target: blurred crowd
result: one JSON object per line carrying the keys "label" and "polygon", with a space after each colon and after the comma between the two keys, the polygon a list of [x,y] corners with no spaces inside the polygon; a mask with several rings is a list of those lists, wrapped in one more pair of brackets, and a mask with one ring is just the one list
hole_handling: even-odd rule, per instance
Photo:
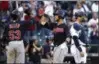
{"label": "blurred crowd", "polygon": [[[59,23],[54,20],[59,17],[55,16],[58,15],[56,14],[61,15],[62,23],[66,25],[68,28],[68,30],[75,21],[75,13],[79,12],[83,12],[83,15],[84,13],[86,19],[83,22],[83,28],[84,32],[83,32],[81,37],[82,41],[88,43],[90,46],[90,44],[94,44],[99,45],[99,27],[98,29],[99,23],[99,1],[90,1],[82,0],[78,2],[76,1],[35,1],[31,0],[29,1],[0,1],[0,23],[2,22],[6,24],[7,23],[9,23],[10,19],[10,13],[15,12],[13,11],[18,11],[20,20],[24,22],[31,22],[32,24],[28,27],[24,36],[24,43],[26,48],[26,52],[30,53],[29,54],[30,61],[36,62],[40,62],[41,54],[43,58],[51,59],[50,58],[52,57],[53,49],[53,48],[55,44],[55,38],[59,39],[58,40],[57,42],[58,42],[62,39],[63,39],[65,34],[61,34],[64,36],[59,35],[57,36],[54,30],[55,26],[56,27],[58,26],[55,24]],[[90,51],[88,52],[94,53],[92,52],[97,52],[98,47],[91,47]],[[28,43],[29,45],[29,46],[27,45]],[[36,48],[37,46],[37,49],[34,48]],[[67,30],[66,32],[68,32]],[[59,42],[58,44],[60,44]],[[36,47],[35,46],[36,44]]]}

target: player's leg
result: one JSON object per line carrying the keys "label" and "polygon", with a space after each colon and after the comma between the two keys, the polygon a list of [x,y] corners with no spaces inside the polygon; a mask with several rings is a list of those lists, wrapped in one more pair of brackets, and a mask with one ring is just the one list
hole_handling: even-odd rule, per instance
{"label": "player's leg", "polygon": [[80,61],[80,54],[78,50],[75,45],[72,45],[71,48],[71,53],[73,56],[76,64],[78,63],[82,63]]}
{"label": "player's leg", "polygon": [[83,46],[81,46],[82,50],[84,53],[84,57],[81,57],[81,62],[83,63],[87,63],[87,55],[86,48]]}
{"label": "player's leg", "polygon": [[53,59],[54,63],[63,63],[64,58],[68,52],[68,49],[65,43],[64,43],[59,46],[54,50]]}
{"label": "player's leg", "polygon": [[55,47],[54,49],[53,56],[53,63],[59,63],[59,59],[60,49],[59,47]]}
{"label": "player's leg", "polygon": [[18,42],[17,48],[17,52],[16,63],[25,63],[25,50],[24,46],[23,41],[18,41],[17,44]]}
{"label": "player's leg", "polygon": [[15,45],[13,43],[15,42],[9,42],[9,45],[7,47],[7,63],[14,63],[15,57],[15,50],[14,49]]}
{"label": "player's leg", "polygon": [[53,56],[53,63],[56,63],[57,61],[57,54],[58,52],[57,47],[54,47]]}
{"label": "player's leg", "polygon": [[59,62],[62,63],[63,63],[65,57],[67,53],[66,48],[62,49],[61,49],[60,53],[61,51],[59,58]]}

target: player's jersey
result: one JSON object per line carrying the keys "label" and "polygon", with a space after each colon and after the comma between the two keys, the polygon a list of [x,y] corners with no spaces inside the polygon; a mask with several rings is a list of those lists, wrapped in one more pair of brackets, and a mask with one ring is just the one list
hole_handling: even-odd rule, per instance
{"label": "player's jersey", "polygon": [[23,39],[23,35],[25,30],[23,29],[25,28],[24,23],[20,22],[12,22],[8,23],[8,24],[5,31],[6,31],[6,34],[9,41],[22,40]]}
{"label": "player's jersey", "polygon": [[[79,41],[78,39],[79,43],[80,44],[85,45],[79,38],[81,36],[82,26],[81,24],[75,22],[71,27],[70,29],[70,33],[72,37],[75,36],[76,36],[78,37]],[[73,41],[72,44],[74,43]]]}
{"label": "player's jersey", "polygon": [[55,41],[54,45],[59,45],[64,42],[66,38],[69,33],[68,30],[69,32],[67,25],[63,24],[59,25],[57,25],[54,29],[54,41]]}

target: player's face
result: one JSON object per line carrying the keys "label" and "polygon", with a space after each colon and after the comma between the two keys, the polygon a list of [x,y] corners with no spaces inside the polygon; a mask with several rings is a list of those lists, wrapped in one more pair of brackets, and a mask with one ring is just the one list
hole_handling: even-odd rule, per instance
{"label": "player's face", "polygon": [[79,21],[79,23],[81,23],[85,21],[85,17],[78,17]]}

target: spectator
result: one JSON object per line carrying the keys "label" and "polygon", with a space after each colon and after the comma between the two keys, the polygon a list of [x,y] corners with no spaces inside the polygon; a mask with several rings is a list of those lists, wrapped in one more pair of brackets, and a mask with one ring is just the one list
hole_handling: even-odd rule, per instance
{"label": "spectator", "polygon": [[[43,54],[42,57],[43,59],[44,64],[46,62],[47,63],[52,62],[52,55],[51,51],[52,53],[51,47],[52,41],[50,39],[46,39],[46,42],[43,46],[43,50],[42,48],[43,52],[42,50]],[[45,60],[47,61],[44,61]],[[49,60],[49,61],[48,62],[48,60]]]}
{"label": "spectator", "polygon": [[35,22],[33,14],[31,14],[31,9],[26,9],[28,10],[25,10],[26,15],[25,16],[25,22],[29,23],[30,21],[31,23],[31,24],[27,29],[27,31],[25,35],[25,40],[26,38],[28,44],[30,41],[31,40],[32,40],[34,35],[35,29]]}
{"label": "spectator", "polygon": [[54,7],[52,3],[52,1],[44,1],[45,9],[45,14],[50,15],[48,16],[53,16],[54,11]]}
{"label": "spectator", "polygon": [[4,21],[3,22],[7,21],[9,17],[8,18],[9,12],[9,1],[0,1],[0,20]]}
{"label": "spectator", "polygon": [[81,3],[81,4],[84,9],[85,13],[87,13],[91,12],[87,4],[86,5],[86,0],[82,0]]}
{"label": "spectator", "polygon": [[50,19],[48,15],[44,14],[41,18],[40,22],[39,23],[39,27],[38,27],[40,30],[40,36],[43,41],[44,42],[47,37],[48,39],[51,34],[49,33],[51,33],[50,26]]}
{"label": "spectator", "polygon": [[40,64],[41,62],[41,55],[42,47],[39,45],[38,40],[35,39],[33,42],[32,40],[29,46],[29,59],[32,63],[33,64]]}
{"label": "spectator", "polygon": [[23,20],[24,20],[24,16],[23,12],[24,14],[24,10],[23,6],[21,6],[18,8],[18,12],[20,13],[20,19]]}
{"label": "spectator", "polygon": [[22,5],[21,3],[18,8],[18,12],[20,13],[20,18],[23,22],[25,19],[25,17],[24,19],[25,15],[24,11],[28,9],[29,8],[24,1],[23,3],[22,1]]}
{"label": "spectator", "polygon": [[44,2],[42,1],[38,1],[37,4],[37,9],[42,8],[44,8]]}
{"label": "spectator", "polygon": [[44,8],[39,8],[37,11],[37,16],[36,14],[35,19],[38,23],[40,20],[42,15],[44,15]]}
{"label": "spectator", "polygon": [[99,44],[99,38],[98,29],[96,28],[96,24],[93,28],[93,31],[91,33],[91,38],[90,36],[91,40],[91,44]]}
{"label": "spectator", "polygon": [[21,5],[18,9],[18,10],[21,14],[24,10],[22,6]]}
{"label": "spectator", "polygon": [[44,46],[43,44],[43,58],[50,59],[51,57],[51,47],[52,41],[50,39],[46,39],[46,42]]}
{"label": "spectator", "polygon": [[[90,41],[91,39],[91,44],[94,44],[99,45],[99,32],[97,28],[96,27],[95,25],[93,28],[93,31],[91,32]],[[98,47],[96,46],[92,46],[90,50],[88,51],[92,53],[97,53],[98,51]]]}
{"label": "spectator", "polygon": [[99,6],[98,2],[94,2],[92,5],[91,10],[92,8],[92,12],[97,12],[98,14],[99,10]]}
{"label": "spectator", "polygon": [[82,0],[81,3],[82,6],[86,15],[88,18],[89,20],[91,17],[91,13],[90,6],[89,8],[86,2],[86,0]]}
{"label": "spectator", "polygon": [[89,26],[88,33],[88,37],[90,37],[90,34],[92,30],[92,27],[94,27],[94,25],[98,27],[95,28],[99,27],[97,25],[99,21],[98,20],[98,16],[96,12],[93,12],[93,17],[89,20],[88,25]]}
{"label": "spectator", "polygon": [[84,14],[84,10],[81,4],[82,3],[77,2],[77,3],[74,9],[73,10],[73,21],[75,21],[75,13],[79,12],[83,12]]}
{"label": "spectator", "polygon": [[50,18],[53,23],[53,18],[54,8],[53,1],[44,1],[45,9],[44,13],[48,15],[49,15]]}
{"label": "spectator", "polygon": [[80,12],[84,12],[84,10],[82,6],[78,1],[76,5],[76,6],[73,10],[73,15],[75,15],[75,13]]}
{"label": "spectator", "polygon": [[45,28],[49,29],[49,27],[50,19],[48,18],[49,16],[45,14],[41,17],[40,24],[40,28]]}
{"label": "spectator", "polygon": [[36,16],[38,14],[36,13],[37,7],[37,3],[38,5],[37,1],[31,0],[30,1],[30,5],[29,3],[31,10],[32,8],[32,14]]}

